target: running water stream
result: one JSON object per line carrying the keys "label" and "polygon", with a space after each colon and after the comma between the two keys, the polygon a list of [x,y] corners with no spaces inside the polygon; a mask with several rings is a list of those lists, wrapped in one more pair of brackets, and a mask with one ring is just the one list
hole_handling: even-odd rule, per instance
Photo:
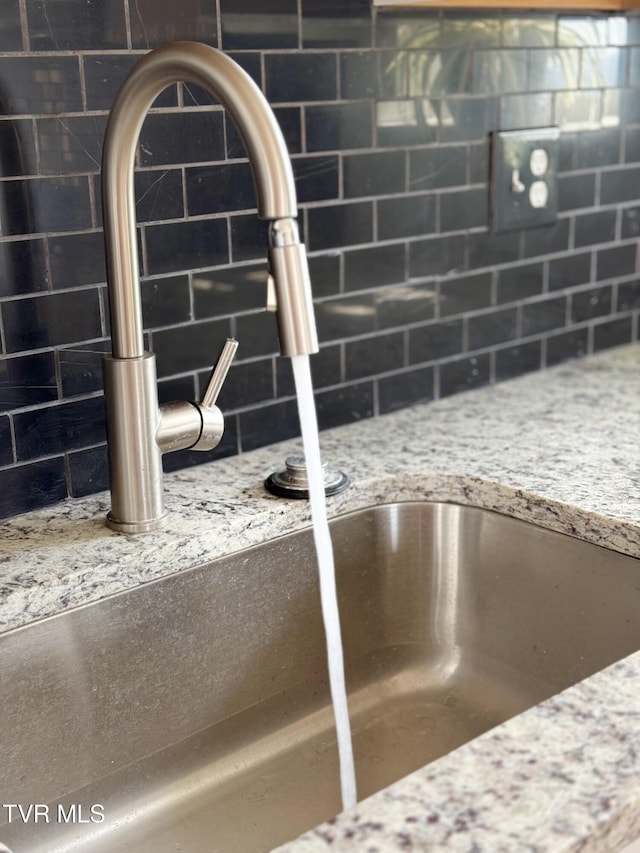
{"label": "running water stream", "polygon": [[309,483],[309,490],[314,539],[318,561],[322,612],[326,638],[330,688],[336,724],[340,769],[340,778],[343,810],[355,806],[357,799],[353,752],[345,682],[342,644],[337,597],[333,551],[327,516],[326,502],[320,454],[317,419],[311,378],[309,356],[293,356],[292,361],[305,458]]}

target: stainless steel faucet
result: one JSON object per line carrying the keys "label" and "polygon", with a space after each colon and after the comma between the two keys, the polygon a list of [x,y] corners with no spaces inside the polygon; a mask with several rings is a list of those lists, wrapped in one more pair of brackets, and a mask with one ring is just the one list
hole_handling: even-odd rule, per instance
{"label": "stainless steel faucet", "polygon": [[270,287],[269,304],[276,309],[281,351],[284,356],[311,354],[318,349],[306,254],[298,236],[296,192],[291,165],[282,134],[268,103],[255,83],[234,61],[214,48],[199,43],[176,42],[150,52],[137,64],[126,79],[114,103],[105,134],[102,170],[102,195],[112,341],[112,354],[104,358],[104,379],[108,433],[112,505],[106,521],[112,529],[130,534],[158,529],[165,517],[162,477],[162,453],[183,449],[208,450],[218,445],[223,433],[223,417],[215,403],[237,344],[228,340],[201,402],[178,401],[159,406],[155,356],[144,349],[135,219],[134,168],[140,130],[152,102],[167,86],[180,81],[191,82],[209,91],[227,109],[247,149],[253,172],[259,218],[270,220],[269,245]]}

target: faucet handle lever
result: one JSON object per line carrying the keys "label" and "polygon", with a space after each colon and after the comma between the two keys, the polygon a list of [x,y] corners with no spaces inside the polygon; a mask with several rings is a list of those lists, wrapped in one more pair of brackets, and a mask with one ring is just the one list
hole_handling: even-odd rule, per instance
{"label": "faucet handle lever", "polygon": [[224,345],[218,360],[213,369],[200,404],[204,408],[212,408],[216,402],[229,370],[239,343],[234,339],[228,338]]}
{"label": "faucet handle lever", "polygon": [[190,447],[191,450],[205,451],[215,448],[221,440],[224,430],[224,423],[222,414],[215,404],[230,367],[239,343],[233,339],[227,339],[217,362],[212,371],[205,391],[201,401],[194,406],[200,414],[199,437]]}

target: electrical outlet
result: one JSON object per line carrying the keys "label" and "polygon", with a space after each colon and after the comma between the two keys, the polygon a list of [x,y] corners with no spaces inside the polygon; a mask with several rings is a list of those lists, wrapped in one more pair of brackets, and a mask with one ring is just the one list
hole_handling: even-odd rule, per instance
{"label": "electrical outlet", "polygon": [[497,232],[548,224],[556,222],[558,206],[558,158],[560,133],[558,127],[548,127],[523,130],[495,132],[492,137],[491,178],[491,218],[493,230]]}

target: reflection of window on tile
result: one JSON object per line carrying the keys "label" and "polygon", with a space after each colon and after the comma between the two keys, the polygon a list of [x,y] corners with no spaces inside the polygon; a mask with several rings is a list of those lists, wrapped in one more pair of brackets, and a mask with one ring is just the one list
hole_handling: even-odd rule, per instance
{"label": "reflection of window on tile", "polygon": [[375,327],[375,310],[373,295],[369,293],[364,293],[358,296],[330,300],[316,304],[315,310],[319,337],[322,342],[373,332]]}
{"label": "reflection of window on tile", "polygon": [[599,89],[587,91],[573,91],[557,93],[555,97],[555,122],[565,132],[593,130],[597,129],[601,126],[602,104],[602,95]]}
{"label": "reflection of window on tile", "polygon": [[[528,67],[527,51],[512,50],[498,52],[494,50],[476,52],[473,71],[473,88],[476,93],[481,94],[517,92],[522,92],[527,89]],[[535,122],[539,122],[537,114]]]}
{"label": "reflection of window on tile", "polygon": [[640,99],[634,89],[610,89],[604,91],[603,100],[603,126],[614,126],[640,123]]}
{"label": "reflection of window on tile", "polygon": [[631,50],[630,67],[630,83],[634,86],[640,85],[640,48],[634,48]]}
{"label": "reflection of window on tile", "polygon": [[387,146],[409,144],[422,144],[435,141],[439,122],[436,104],[427,99],[420,99],[412,100],[407,99],[398,101],[380,101],[376,103],[376,123],[378,145]]}
{"label": "reflection of window on tile", "polygon": [[370,0],[351,0],[347,3],[328,3],[324,0],[305,0],[302,5],[302,27],[303,47],[315,48],[322,47],[369,47],[372,42],[372,18]]}
{"label": "reflection of window on tile", "polygon": [[[267,4],[257,4],[252,0],[221,0],[220,7],[222,35],[222,48],[226,50],[298,48],[297,0],[272,0]],[[146,0],[147,4],[154,5],[158,0]],[[213,8],[213,0],[209,0]]]}
{"label": "reflection of window on tile", "polygon": [[388,328],[434,319],[437,294],[433,284],[409,285],[402,284],[391,287],[385,287],[375,292],[375,300],[378,328]]}
{"label": "reflection of window on tile", "polygon": [[377,94],[383,98],[398,98],[405,97],[408,93],[408,70],[409,54],[405,51],[383,51],[377,54],[378,70]]}
{"label": "reflection of window on tile", "polygon": [[542,49],[530,51],[530,90],[559,89],[576,89],[579,85],[579,69],[580,51],[571,49],[553,50]]}
{"label": "reflection of window on tile", "polygon": [[403,100],[399,101],[382,101],[376,104],[377,112],[377,128],[404,126],[414,126],[417,124],[416,111],[416,102],[412,100]]}
{"label": "reflection of window on tile", "polygon": [[446,98],[441,103],[441,142],[458,142],[484,139],[488,130],[495,126],[496,102],[491,98]]}
{"label": "reflection of window on tile", "polygon": [[424,48],[438,46],[441,35],[441,23],[439,19],[439,13],[432,10],[404,10],[400,12],[391,9],[378,11],[376,39],[379,46],[411,48]]}
{"label": "reflection of window on tile", "polygon": [[606,17],[598,18],[594,16],[567,16],[559,16],[558,23],[558,44],[562,46],[595,46],[608,44],[609,36],[608,21]]}
{"label": "reflection of window on tile", "polygon": [[552,95],[547,92],[538,92],[540,93],[506,95],[500,98],[500,114],[502,127],[512,129],[525,129],[531,127],[533,115],[538,126],[546,126],[552,124]]}
{"label": "reflection of window on tile", "polygon": [[518,14],[514,10],[503,20],[503,39],[502,43],[504,47],[551,47],[555,44],[556,24],[556,17],[551,15],[538,15]]}
{"label": "reflection of window on tile", "polygon": [[580,83],[582,88],[590,88],[624,86],[626,81],[627,51],[619,48],[612,47],[610,48],[587,48],[582,53],[582,61]]}
{"label": "reflection of window on tile", "polygon": [[447,94],[456,94],[470,92],[472,88],[473,54],[469,51],[421,51],[411,55],[409,70],[409,94],[421,96],[428,95],[432,97]]}
{"label": "reflection of window on tile", "polygon": [[442,48],[487,48],[499,46],[502,20],[498,14],[486,13],[481,17],[476,15],[470,16],[466,13],[457,14],[453,12],[442,20],[442,29],[438,41],[438,46]]}

